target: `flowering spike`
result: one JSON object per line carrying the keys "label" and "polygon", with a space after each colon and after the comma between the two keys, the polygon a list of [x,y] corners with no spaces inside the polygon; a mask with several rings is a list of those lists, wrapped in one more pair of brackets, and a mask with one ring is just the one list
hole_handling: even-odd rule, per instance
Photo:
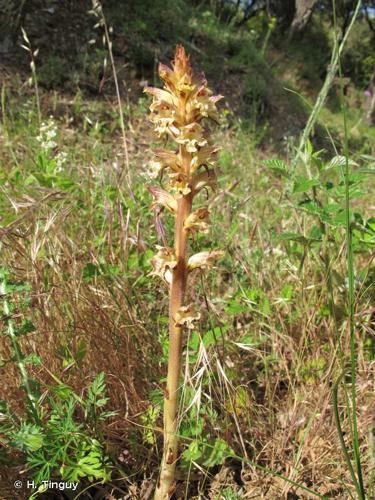
{"label": "flowering spike", "polygon": [[163,182],[165,171],[167,179],[163,187],[150,187],[149,190],[154,199],[152,206],[160,205],[168,209],[175,219],[174,248],[158,247],[158,251],[151,261],[153,268],[152,274],[160,277],[170,285],[169,324],[169,354],[167,384],[164,403],[164,448],[160,478],[155,495],[155,500],[168,500],[173,493],[175,482],[175,469],[178,456],[178,422],[177,417],[179,378],[181,371],[183,328],[193,328],[194,321],[200,318],[200,314],[192,305],[185,305],[185,294],[188,276],[192,270],[212,267],[216,259],[222,255],[222,251],[211,251],[201,252],[188,258],[188,237],[194,238],[198,231],[207,233],[209,226],[209,212],[207,206],[193,210],[194,197],[204,188],[214,188],[216,184],[216,175],[214,168],[219,148],[209,143],[209,136],[203,124],[204,119],[218,120],[216,104],[223,96],[213,96],[203,75],[199,76],[194,75],[189,59],[182,45],[178,45],[171,68],[163,64],[159,64],[159,75],[164,83],[164,89],[148,87],[144,90],[152,99],[150,118],[159,137],[169,137],[175,145],[175,150],[154,149],[154,159],[150,165],[150,177],[160,177]]}

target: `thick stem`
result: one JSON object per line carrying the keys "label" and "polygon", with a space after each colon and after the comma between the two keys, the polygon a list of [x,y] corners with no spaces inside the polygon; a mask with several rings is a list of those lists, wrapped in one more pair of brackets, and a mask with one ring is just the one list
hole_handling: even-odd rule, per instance
{"label": "thick stem", "polygon": [[[155,494],[155,500],[168,500],[172,494],[175,486],[175,470],[178,457],[178,413],[179,380],[181,372],[182,356],[182,345],[183,333],[182,328],[175,324],[176,313],[183,304],[187,279],[187,233],[184,227],[184,222],[191,212],[192,206],[192,192],[179,199],[176,219],[174,248],[178,266],[174,269],[170,292],[169,315],[169,353],[167,383],[164,402],[164,446],[160,477]],[[180,150],[183,159],[185,172],[189,174],[191,155],[182,148]]]}

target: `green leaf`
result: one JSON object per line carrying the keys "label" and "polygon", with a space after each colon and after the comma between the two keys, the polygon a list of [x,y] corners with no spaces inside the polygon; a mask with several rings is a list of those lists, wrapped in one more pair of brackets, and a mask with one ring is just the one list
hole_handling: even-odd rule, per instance
{"label": "green leaf", "polygon": [[22,423],[19,431],[12,436],[13,440],[13,445],[18,448],[24,451],[36,451],[42,447],[44,442],[44,436],[41,428],[36,425],[28,423]]}
{"label": "green leaf", "polygon": [[67,400],[72,397],[74,393],[71,387],[63,383],[60,383],[60,384],[52,386],[51,388],[54,394],[55,394],[60,398],[63,400]]}
{"label": "green leaf", "polygon": [[308,240],[311,241],[322,241],[322,232],[319,226],[315,225],[314,225],[309,232],[308,236]]}
{"label": "green leaf", "polygon": [[150,391],[149,396],[150,401],[155,405],[162,406],[164,399],[164,393],[162,389],[158,388],[157,388]]}
{"label": "green leaf", "polygon": [[76,187],[76,183],[70,179],[65,177],[61,177],[59,175],[56,179],[55,186],[62,190],[70,192],[71,191]]}
{"label": "green leaf", "polygon": [[214,441],[214,445],[211,449],[207,457],[202,464],[207,467],[211,467],[223,464],[226,458],[233,455],[234,453],[233,451],[225,441],[219,438]]}
{"label": "green leaf", "polygon": [[[198,439],[198,436],[202,436],[204,429],[204,419],[200,417],[194,416],[182,423],[180,432],[182,436],[190,438]],[[192,396],[191,400],[194,397]]]}
{"label": "green leaf", "polygon": [[33,353],[31,354],[30,354],[24,358],[24,362],[25,364],[36,365],[41,365],[42,363],[42,361],[40,357]]}
{"label": "green leaf", "polygon": [[90,281],[95,278],[100,274],[100,271],[98,267],[92,263],[87,263],[82,272],[83,279],[87,282]]}
{"label": "green leaf", "polygon": [[277,239],[281,241],[294,241],[299,242],[304,244],[307,241],[305,236],[303,234],[291,232],[286,232],[277,236]]}
{"label": "green leaf", "polygon": [[104,372],[100,372],[95,378],[89,388],[89,392],[94,395],[97,396],[103,394],[105,391],[106,386],[105,381],[105,374]]}
{"label": "green leaf", "polygon": [[17,336],[21,336],[27,334],[36,330],[36,328],[33,323],[28,320],[23,320],[21,326],[16,329],[15,330],[15,335]]}
{"label": "green leaf", "polygon": [[225,309],[225,313],[229,315],[236,315],[248,312],[248,307],[242,304],[235,299],[233,299],[228,302],[228,306]]}
{"label": "green leaf", "polygon": [[139,267],[139,260],[138,253],[136,252],[132,252],[128,255],[127,266],[129,270],[140,268]]}
{"label": "green leaf", "polygon": [[346,225],[346,214],[345,210],[341,210],[341,211],[334,215],[331,219],[329,223],[334,227],[345,227]]}
{"label": "green leaf", "polygon": [[320,207],[317,204],[317,203],[311,200],[302,200],[295,208],[303,210],[311,214],[320,216],[322,211]]}
{"label": "green leaf", "polygon": [[198,332],[194,331],[190,334],[190,336],[188,344],[189,350],[194,351],[192,352],[197,352],[199,347],[200,341],[200,337]]}
{"label": "green leaf", "polygon": [[301,176],[299,176],[294,180],[293,191],[291,191],[295,194],[297,193],[301,193],[309,191],[312,187],[320,185],[320,183],[319,179],[313,178],[314,179],[309,179],[305,177]]}
{"label": "green leaf", "polygon": [[371,232],[375,234],[375,217],[372,217],[368,219],[366,223],[366,229],[367,229]]}
{"label": "green leaf", "polygon": [[274,171],[278,173],[282,176],[286,178],[290,178],[290,175],[287,164],[284,161],[276,159],[272,159],[270,160],[263,160],[262,163],[269,168]]}
{"label": "green leaf", "polygon": [[87,344],[84,340],[80,340],[78,343],[77,347],[76,356],[76,361],[79,363],[83,360],[86,354],[87,350]]}
{"label": "green leaf", "polygon": [[[327,166],[326,164],[325,170],[331,169],[333,168],[342,167],[346,166],[346,157],[342,155],[338,155],[334,157],[330,161]],[[348,158],[348,165],[351,166],[358,166],[358,164],[352,160]]]}
{"label": "green leaf", "polygon": [[199,462],[199,460],[202,456],[202,450],[201,450],[199,441],[194,441],[192,442],[191,442],[188,448],[183,452],[182,456],[184,461],[190,462],[194,461],[195,462]]}
{"label": "green leaf", "polygon": [[187,468],[191,462],[195,462],[206,467],[212,467],[223,464],[226,458],[233,455],[233,451],[225,441],[220,438],[218,438],[211,442],[206,439],[192,441],[187,449],[182,454],[183,461],[182,468]]}
{"label": "green leaf", "polygon": [[211,345],[216,344],[219,337],[221,337],[225,330],[225,328],[214,327],[216,328],[209,330],[203,334],[203,344],[205,348],[207,348]]}
{"label": "green leaf", "polygon": [[289,284],[285,284],[287,285],[284,285],[280,292],[280,297],[288,301],[292,299],[293,293],[293,286]]}
{"label": "green leaf", "polygon": [[106,405],[109,400],[109,398],[100,398],[102,399],[98,399],[95,404],[97,407],[101,407]]}

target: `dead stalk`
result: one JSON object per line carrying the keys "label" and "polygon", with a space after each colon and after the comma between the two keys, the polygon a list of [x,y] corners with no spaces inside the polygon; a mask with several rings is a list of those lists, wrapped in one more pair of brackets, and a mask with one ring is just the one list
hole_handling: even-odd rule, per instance
{"label": "dead stalk", "polygon": [[[107,23],[100,0],[92,0],[93,9],[91,12],[100,20],[95,27],[101,26],[104,31],[104,36],[103,41],[107,46],[115,87],[119,117],[125,161],[121,176],[124,175],[126,179],[128,189],[131,196],[134,197],[131,187],[132,185],[130,169],[129,153],[128,148],[124,116],[122,103],[115,62],[112,49],[112,43],[110,35],[112,28],[108,27]],[[120,185],[122,179],[120,177],[119,183]],[[106,65],[106,58],[105,60],[105,67]]]}

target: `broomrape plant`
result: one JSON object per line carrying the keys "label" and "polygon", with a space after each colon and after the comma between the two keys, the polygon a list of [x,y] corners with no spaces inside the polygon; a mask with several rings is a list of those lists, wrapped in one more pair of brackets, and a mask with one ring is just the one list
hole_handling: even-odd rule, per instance
{"label": "broomrape plant", "polygon": [[178,454],[178,417],[177,412],[179,381],[181,370],[182,344],[184,328],[194,328],[194,321],[200,320],[200,314],[194,304],[185,304],[185,292],[189,274],[196,269],[209,269],[224,252],[218,251],[204,251],[188,257],[187,251],[189,235],[193,239],[197,232],[207,232],[209,225],[209,211],[207,205],[193,210],[193,200],[199,192],[213,190],[216,182],[216,174],[214,168],[219,148],[210,144],[207,130],[202,126],[205,117],[218,122],[218,113],[215,105],[223,96],[213,96],[207,85],[204,76],[197,77],[193,74],[191,64],[182,46],[177,46],[172,68],[159,64],[159,75],[164,83],[164,89],[147,87],[144,91],[153,97],[150,118],[160,139],[170,137],[176,144],[175,150],[159,149],[154,150],[155,159],[151,164],[152,177],[166,178],[163,174],[167,173],[167,180],[164,184],[165,189],[158,187],[149,187],[154,200],[153,207],[160,207],[160,211],[167,209],[175,219],[174,247],[157,247],[157,253],[151,261],[154,275],[160,276],[169,288],[169,350],[167,383],[164,396],[164,446],[160,476],[155,495],[157,500],[170,498],[175,488],[175,471]]}

